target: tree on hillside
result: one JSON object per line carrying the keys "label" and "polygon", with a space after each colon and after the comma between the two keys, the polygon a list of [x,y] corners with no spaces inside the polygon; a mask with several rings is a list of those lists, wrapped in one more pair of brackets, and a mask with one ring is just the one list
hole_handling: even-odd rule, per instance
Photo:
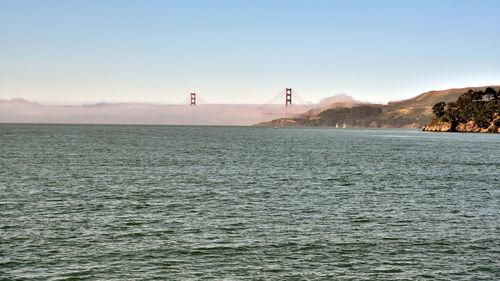
{"label": "tree on hillside", "polygon": [[483,91],[475,91],[477,92],[473,92],[472,95],[471,94],[473,100],[477,102],[482,100],[485,94]]}
{"label": "tree on hillside", "polygon": [[485,95],[488,100],[488,102],[491,101],[492,98],[498,100],[498,95],[497,93],[493,88],[489,87],[485,89]]}
{"label": "tree on hillside", "polygon": [[458,122],[458,106],[456,102],[449,102],[446,107],[444,117],[443,115],[443,120],[451,123],[454,124]]}
{"label": "tree on hillside", "polygon": [[[433,106],[433,112],[436,117],[445,122],[449,122],[452,124],[452,128],[461,123],[466,123],[473,121],[478,127],[486,129],[500,116],[500,104],[498,101],[498,92],[491,88],[488,88],[484,91],[474,91],[470,90],[459,96],[455,102],[450,102],[443,106],[443,103],[438,103]],[[488,101],[482,100],[485,95]]]}
{"label": "tree on hillside", "polygon": [[457,121],[465,123],[472,118],[472,117],[474,113],[474,104],[475,98],[474,91],[470,90],[460,96],[459,96],[456,102],[458,111],[456,113]]}
{"label": "tree on hillside", "polygon": [[446,104],[443,100],[442,102],[437,103],[433,106],[432,111],[433,109],[433,114],[439,117],[442,117],[444,115],[445,111],[444,111]]}

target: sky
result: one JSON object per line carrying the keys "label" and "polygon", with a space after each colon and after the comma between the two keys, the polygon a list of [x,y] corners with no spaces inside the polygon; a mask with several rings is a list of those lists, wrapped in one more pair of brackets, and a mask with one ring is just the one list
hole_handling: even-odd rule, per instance
{"label": "sky", "polygon": [[305,100],[313,103],[338,94],[347,94],[358,100],[381,103],[409,98],[430,90],[500,84],[500,1],[418,0],[339,1],[215,0],[140,1],[48,0],[0,0],[0,99],[22,98],[45,104],[85,104],[101,102],[142,102],[160,104],[182,104],[191,92],[195,92],[207,102],[217,104],[264,104],[286,87],[291,88]]}

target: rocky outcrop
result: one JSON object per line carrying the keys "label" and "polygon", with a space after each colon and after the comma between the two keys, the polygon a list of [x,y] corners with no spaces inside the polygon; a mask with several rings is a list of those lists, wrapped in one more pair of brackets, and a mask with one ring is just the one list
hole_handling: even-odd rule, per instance
{"label": "rocky outcrop", "polygon": [[466,123],[460,123],[456,126],[455,131],[458,132],[468,132],[481,133],[488,132],[488,129],[480,128],[474,121],[470,121]]}
{"label": "rocky outcrop", "polygon": [[474,121],[470,121],[466,123],[458,123],[454,128],[450,122],[432,122],[432,119],[427,125],[422,128],[422,131],[443,132],[457,132],[480,133],[500,133],[500,127],[497,127],[493,121],[488,128],[482,128],[477,125]]}
{"label": "rocky outcrop", "polygon": [[445,122],[441,122],[439,123],[427,125],[422,128],[422,131],[443,132],[451,132],[452,130],[452,124],[450,123]]}

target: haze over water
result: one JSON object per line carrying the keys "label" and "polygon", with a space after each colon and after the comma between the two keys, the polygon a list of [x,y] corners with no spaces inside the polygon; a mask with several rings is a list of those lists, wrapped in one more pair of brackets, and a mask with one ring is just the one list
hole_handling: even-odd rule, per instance
{"label": "haze over water", "polygon": [[409,130],[285,129],[241,127],[126,126],[72,125],[3,125],[0,130],[0,279],[11,280],[147,280],[224,279],[263,280],[494,280],[500,277],[500,195],[498,187],[500,138],[496,135],[431,133]]}

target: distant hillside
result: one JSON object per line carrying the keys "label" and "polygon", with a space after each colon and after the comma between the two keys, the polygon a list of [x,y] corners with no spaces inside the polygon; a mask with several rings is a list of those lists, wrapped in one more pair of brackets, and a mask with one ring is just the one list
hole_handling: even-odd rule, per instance
{"label": "distant hillside", "polygon": [[[430,91],[410,99],[395,102],[391,102],[386,105],[374,104],[350,104],[346,106],[338,104],[328,109],[318,112],[310,111],[300,117],[290,118],[283,118],[257,124],[257,126],[323,126],[368,127],[395,128],[421,128],[433,117],[432,107],[439,102],[450,102],[455,100],[462,94],[470,89],[477,91],[485,90],[488,86],[485,87],[476,87],[444,90],[440,91]],[[495,90],[499,90],[500,86],[489,86]]]}
{"label": "distant hillside", "polygon": [[478,87],[458,88],[436,91],[432,91],[426,92],[415,97],[405,100],[393,102],[389,102],[387,106],[395,108],[426,107],[424,108],[431,107],[435,104],[442,101],[446,102],[450,102],[455,100],[462,94],[470,89],[474,91],[483,91],[487,88],[490,87],[496,90],[500,89],[500,86],[485,86],[483,87]]}

